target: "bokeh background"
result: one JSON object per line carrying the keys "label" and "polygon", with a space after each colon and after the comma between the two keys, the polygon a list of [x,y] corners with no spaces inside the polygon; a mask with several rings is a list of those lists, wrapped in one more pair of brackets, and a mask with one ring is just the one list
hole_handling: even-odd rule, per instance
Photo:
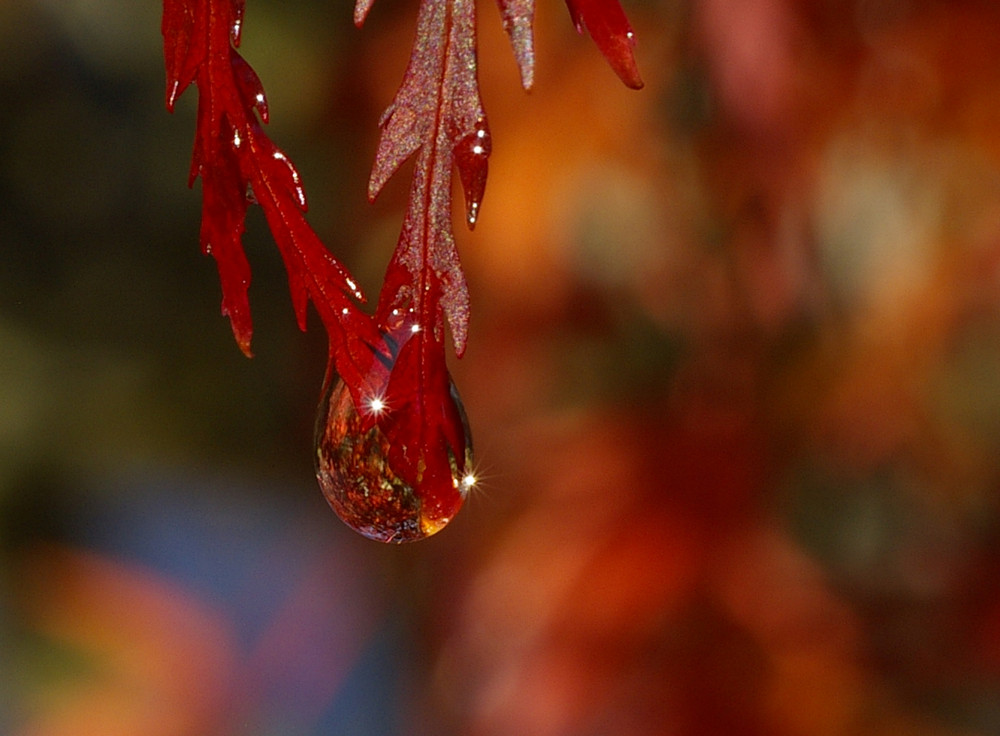
{"label": "bokeh background", "polygon": [[[414,735],[533,736],[971,736],[1000,734],[1000,7],[992,0],[630,0],[645,90],[625,90],[558,1],[539,3],[536,88],[525,95],[493,2],[481,5],[481,83],[495,141],[489,183],[477,231],[457,233],[474,300],[468,355],[452,367],[473,425],[482,484],[450,527],[428,542],[389,548],[356,536],[326,508],[312,474],[312,425],[326,353],[318,319],[305,335],[296,330],[281,264],[259,211],[248,220],[256,358],[243,359],[221,317],[214,264],[198,252],[199,193],[185,188],[194,123],[194,92],[165,113],[158,2],[150,0],[2,0],[0,17],[0,732],[14,736]],[[416,3],[378,0],[364,30],[354,29],[349,5],[317,0],[248,0],[243,49],[269,91],[272,136],[303,172],[313,225],[374,296],[395,241],[409,182],[404,171],[373,206],[364,200],[379,118],[406,66]]]}

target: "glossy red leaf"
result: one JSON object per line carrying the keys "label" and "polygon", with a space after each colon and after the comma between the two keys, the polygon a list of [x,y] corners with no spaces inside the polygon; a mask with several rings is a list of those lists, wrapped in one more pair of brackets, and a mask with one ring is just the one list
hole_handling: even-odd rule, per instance
{"label": "glossy red leaf", "polygon": [[308,300],[312,299],[330,335],[331,359],[358,392],[357,382],[367,367],[355,365],[366,352],[363,346],[380,338],[372,320],[358,310],[347,294],[364,298],[342,265],[329,253],[305,219],[306,199],[300,177],[290,159],[267,138],[257,117],[267,123],[269,111],[261,80],[235,49],[240,40],[244,10],[244,0],[165,0],[162,26],[167,72],[167,106],[171,110],[179,94],[194,80],[199,90],[197,124],[190,180],[202,179],[203,207],[201,234],[202,249],[216,259],[223,293],[222,312],[230,318],[236,341],[245,354],[250,355],[252,324],[247,293],[251,272],[241,243],[249,195],[261,206],[286,266],[293,305],[299,326],[305,330]]}

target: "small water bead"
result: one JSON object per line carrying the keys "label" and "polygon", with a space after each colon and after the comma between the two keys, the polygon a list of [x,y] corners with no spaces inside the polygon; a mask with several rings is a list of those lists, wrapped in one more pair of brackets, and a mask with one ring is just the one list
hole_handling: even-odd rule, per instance
{"label": "small water bead", "polygon": [[465,450],[460,459],[446,449],[450,476],[438,479],[428,478],[417,484],[408,483],[391,464],[391,445],[380,424],[393,409],[384,399],[388,376],[400,344],[414,333],[408,326],[394,332],[401,340],[387,339],[392,359],[387,364],[379,359],[373,361],[371,386],[375,389],[359,411],[349,389],[342,380],[330,380],[320,404],[316,435],[316,472],[320,487],[330,506],[348,526],[368,538],[387,543],[400,543],[420,540],[435,534],[451,521],[476,481],[473,469],[471,434],[464,410],[453,383],[444,401],[453,402],[461,421]]}
{"label": "small water bead", "polygon": [[474,131],[460,139],[454,149],[455,159],[466,200],[466,221],[470,228],[474,227],[477,221],[485,187],[488,171],[488,160],[492,148],[490,132],[485,119],[481,119],[478,123]]}

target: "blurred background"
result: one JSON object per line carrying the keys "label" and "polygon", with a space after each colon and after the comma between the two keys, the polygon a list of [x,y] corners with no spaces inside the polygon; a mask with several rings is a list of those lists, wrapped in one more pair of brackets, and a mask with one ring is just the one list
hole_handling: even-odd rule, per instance
{"label": "blurred background", "polygon": [[[1000,732],[1000,7],[992,0],[629,0],[645,90],[625,90],[558,1],[538,7],[536,88],[524,94],[494,3],[481,4],[481,84],[495,142],[489,183],[477,231],[457,233],[474,303],[468,354],[452,366],[474,429],[481,484],[457,519],[433,540],[392,548],[361,539],[327,509],[312,474],[312,424],[326,357],[321,325],[296,330],[281,263],[258,210],[248,220],[255,359],[242,358],[222,317],[215,264],[198,251],[200,192],[185,188],[194,127],[195,92],[166,114],[159,3],[118,0],[2,0],[0,21],[0,732],[17,736],[380,735],[967,736]],[[407,168],[372,206],[364,200],[380,115],[403,76],[417,3],[379,0],[361,31],[344,2],[249,0],[242,51],[263,79],[273,113],[269,132],[303,173],[312,224],[373,297],[396,240],[408,186]]]}

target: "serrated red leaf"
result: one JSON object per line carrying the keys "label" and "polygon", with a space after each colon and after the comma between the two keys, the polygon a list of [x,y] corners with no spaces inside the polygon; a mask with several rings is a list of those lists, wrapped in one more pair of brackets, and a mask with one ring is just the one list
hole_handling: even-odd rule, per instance
{"label": "serrated red leaf", "polygon": [[229,316],[238,346],[249,357],[252,327],[247,291],[251,272],[241,243],[249,194],[260,205],[285,262],[293,305],[299,327],[305,330],[308,302],[312,300],[330,336],[331,360],[342,374],[355,380],[352,389],[359,392],[359,377],[368,367],[355,365],[358,356],[371,352],[361,348],[380,339],[372,320],[358,310],[347,294],[363,301],[363,296],[343,266],[326,249],[305,219],[306,197],[299,175],[291,161],[264,133],[256,114],[266,123],[270,114],[260,77],[234,48],[240,44],[245,0],[164,0],[163,31],[167,73],[167,105],[171,110],[179,94],[194,80],[199,90],[196,135],[189,183],[200,177],[203,191],[202,248],[216,259],[223,293],[222,312]]}
{"label": "serrated red leaf", "polygon": [[[470,208],[477,212],[484,187],[488,146],[474,162],[456,159],[455,150],[462,141],[487,130],[477,79],[475,3],[471,0],[423,0],[419,14],[416,42],[402,84],[381,122],[382,133],[369,185],[369,197],[374,200],[388,179],[406,159],[419,150],[403,228],[379,300],[377,319],[383,326],[392,310],[412,310],[423,329],[431,329],[438,337],[443,329],[442,313],[448,319],[457,354],[464,352],[468,320],[468,296],[451,229],[451,191],[452,169],[457,164],[467,180],[479,183],[470,193]],[[441,290],[431,290],[432,280],[442,284],[448,299],[441,300]]]}
{"label": "serrated red leaf", "polygon": [[643,85],[634,56],[635,35],[618,0],[566,0],[573,23],[580,34],[586,29],[615,72],[628,87],[639,90]]}
{"label": "serrated red leaf", "polygon": [[460,357],[466,345],[469,311],[468,291],[453,237],[451,199],[453,169],[457,168],[466,197],[466,222],[475,225],[485,187],[491,145],[489,131],[479,93],[477,76],[475,0],[423,0],[418,15],[416,41],[400,88],[380,121],[382,133],[369,184],[369,198],[375,199],[387,181],[409,157],[417,154],[408,206],[399,240],[388,268],[376,312],[377,326],[386,333],[408,324],[413,330],[392,370],[385,399],[391,411],[379,422],[392,447],[389,459],[400,475],[414,483],[418,478],[428,494],[443,493],[427,503],[445,505],[460,497],[452,484],[451,462],[465,453],[462,426],[451,391],[444,348],[444,321],[448,322],[456,352]]}

